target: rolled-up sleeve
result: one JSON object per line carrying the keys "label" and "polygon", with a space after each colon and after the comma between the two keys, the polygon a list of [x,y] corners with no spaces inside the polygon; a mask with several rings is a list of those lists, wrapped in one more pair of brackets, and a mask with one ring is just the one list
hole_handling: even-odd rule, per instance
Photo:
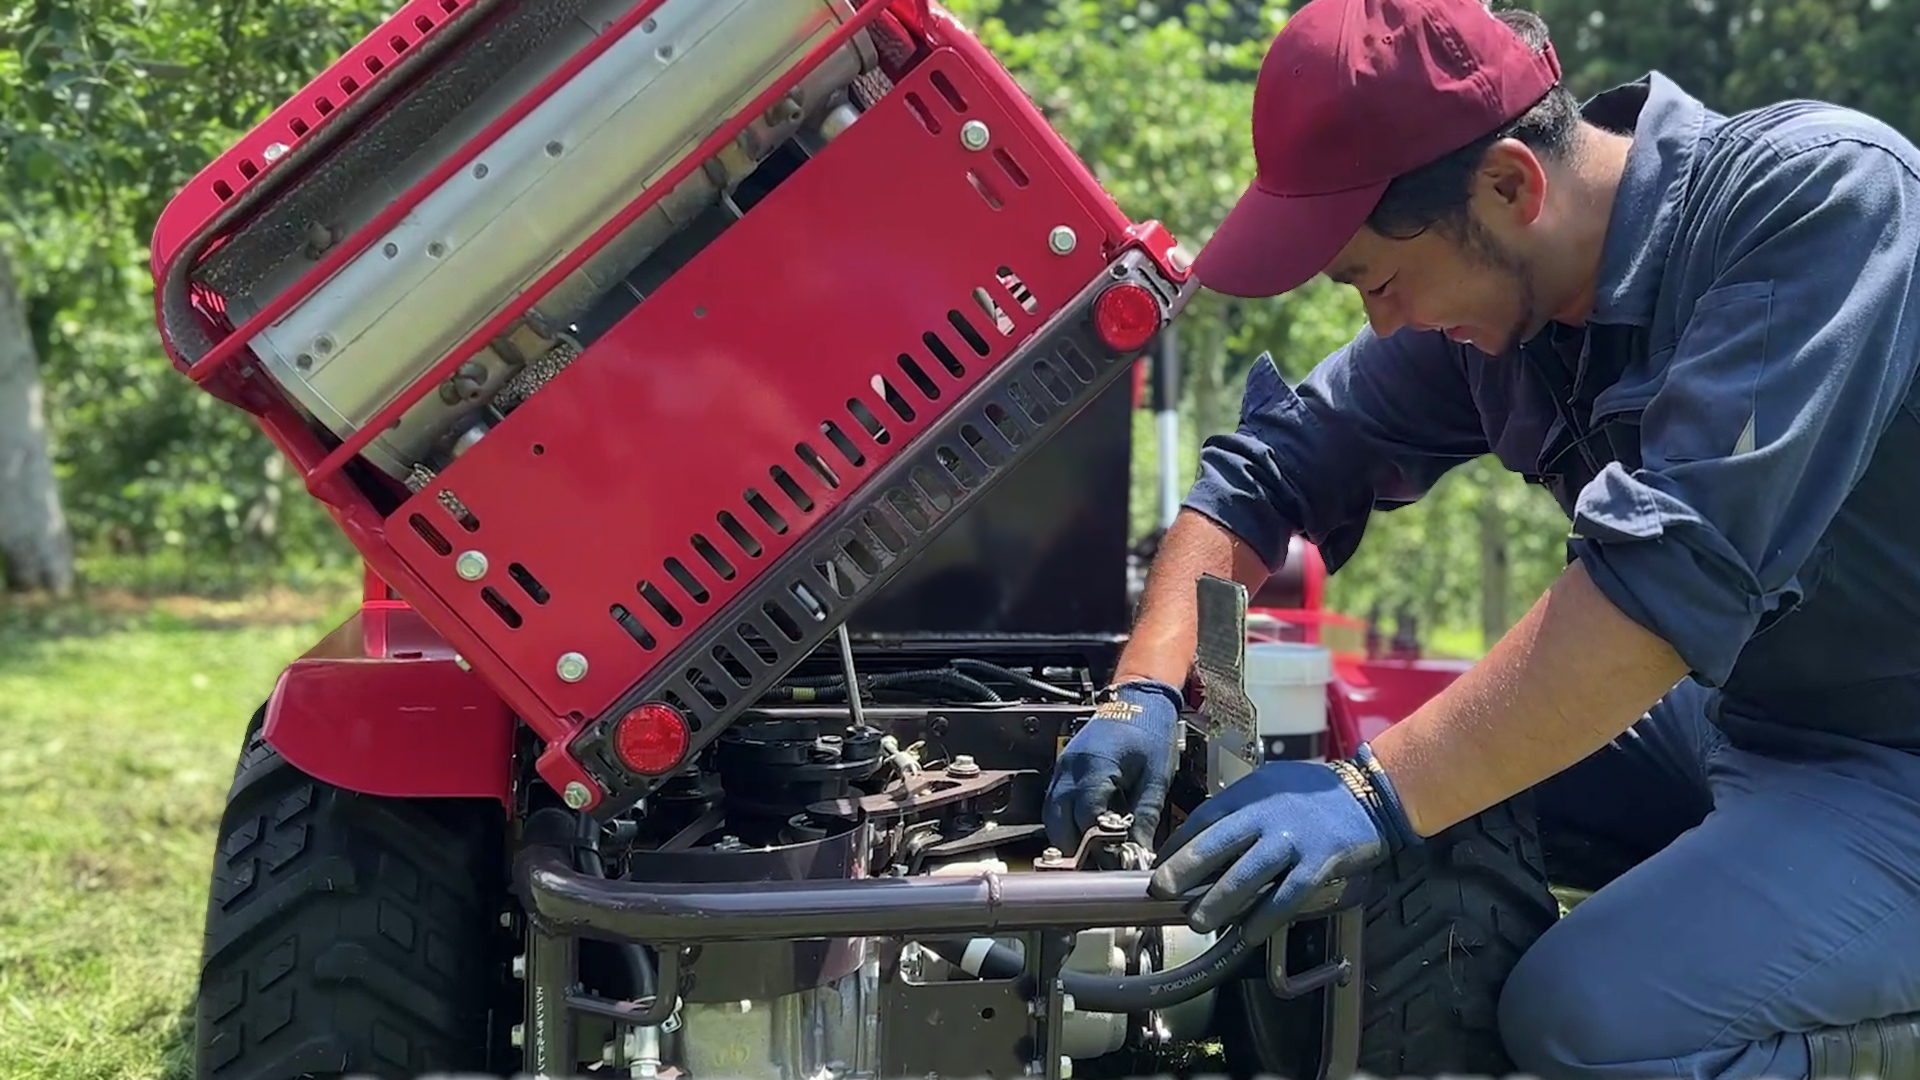
{"label": "rolled-up sleeve", "polygon": [[1732,158],[1735,174],[1716,185],[1726,194],[1692,252],[1666,270],[1711,282],[1685,317],[1663,382],[1641,417],[1641,468],[1609,465],[1577,496],[1571,550],[1603,592],[1631,618],[1666,640],[1704,683],[1723,684],[1747,641],[1768,620],[1791,609],[1801,597],[1801,573],[1874,454],[1875,444],[1906,397],[1920,349],[1920,183],[1885,129],[1835,113],[1826,135],[1801,135],[1790,149],[1759,140]]}
{"label": "rolled-up sleeve", "polygon": [[1403,331],[1383,340],[1365,328],[1354,340],[1320,362],[1297,389],[1288,386],[1269,355],[1263,353],[1249,371],[1237,430],[1208,438],[1201,448],[1199,475],[1184,505],[1216,521],[1249,545],[1268,567],[1280,566],[1289,537],[1300,532],[1319,547],[1330,569],[1338,569],[1357,546],[1371,510],[1416,501],[1451,467],[1487,453],[1488,447],[1458,349],[1438,334]]}

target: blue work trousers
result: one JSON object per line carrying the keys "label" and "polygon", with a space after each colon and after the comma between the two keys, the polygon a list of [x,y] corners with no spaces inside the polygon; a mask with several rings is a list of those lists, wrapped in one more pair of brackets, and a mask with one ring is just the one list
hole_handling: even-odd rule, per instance
{"label": "blue work trousers", "polygon": [[1646,856],[1596,892],[1544,935],[1514,969],[1500,1004],[1501,1032],[1519,1070],[1549,1080],[1644,1080],[1656,1077],[1801,1080],[1810,1073],[1805,1031],[1920,1010],[1920,757],[1863,747],[1858,752],[1790,760],[1736,748],[1706,719],[1706,689],[1687,681],[1670,694],[1628,735],[1537,789],[1544,828],[1551,833],[1579,831]]}

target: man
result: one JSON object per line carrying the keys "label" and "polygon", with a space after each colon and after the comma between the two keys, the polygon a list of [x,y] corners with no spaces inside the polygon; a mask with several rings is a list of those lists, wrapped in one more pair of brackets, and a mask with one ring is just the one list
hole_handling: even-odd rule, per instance
{"label": "man", "polygon": [[1512,973],[1501,1008],[1502,1033],[1520,1070],[1548,1077],[1806,1077],[1919,1070],[1920,952],[1920,299],[1920,152],[1890,128],[1858,113],[1807,101],[1718,116],[1658,73],[1579,105],[1568,95],[1538,19],[1489,13],[1480,0],[1313,0],[1273,43],[1258,80],[1251,124],[1259,175],[1194,264],[1203,285],[1240,297],[1276,296],[1322,272],[1361,291],[1369,325],[1292,389],[1263,355],[1250,373],[1239,430],[1207,441],[1200,477],[1154,564],[1136,628],[1101,710],[1064,750],[1049,803],[1052,842],[1066,848],[1116,793],[1150,835],[1166,794],[1177,701],[1195,648],[1193,580],[1205,572],[1260,583],[1297,530],[1320,546],[1333,570],[1354,554],[1371,511],[1414,501],[1453,466],[1489,453],[1553,492],[1573,522],[1566,572],[1480,664],[1349,763],[1271,763],[1207,801],[1159,853],[1153,888],[1163,896],[1206,887],[1191,917],[1204,930],[1241,918],[1268,885],[1281,906],[1527,789],[1539,791],[1544,827],[1576,826],[1641,858],[1545,934]]}

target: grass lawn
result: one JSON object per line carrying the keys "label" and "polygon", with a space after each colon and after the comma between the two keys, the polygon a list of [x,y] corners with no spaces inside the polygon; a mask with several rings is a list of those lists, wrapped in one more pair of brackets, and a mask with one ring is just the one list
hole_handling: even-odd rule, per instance
{"label": "grass lawn", "polygon": [[236,602],[113,603],[33,608],[0,602],[0,829],[0,1076],[42,1080],[171,1080],[188,1076],[191,1056],[191,1007],[214,836],[244,725],[283,667],[350,610],[355,596],[335,591],[313,596],[284,594]]}

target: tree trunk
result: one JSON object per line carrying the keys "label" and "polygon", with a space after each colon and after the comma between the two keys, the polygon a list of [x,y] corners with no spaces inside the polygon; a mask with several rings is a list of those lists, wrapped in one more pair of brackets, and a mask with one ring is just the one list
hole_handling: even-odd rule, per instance
{"label": "tree trunk", "polygon": [[0,557],[9,591],[45,590],[64,595],[72,587],[74,574],[72,547],[52,468],[38,360],[10,263],[5,253],[0,251]]}
{"label": "tree trunk", "polygon": [[1489,647],[1509,630],[1508,607],[1510,576],[1506,521],[1500,503],[1497,479],[1481,477],[1478,511],[1480,531],[1481,595],[1481,623],[1484,646]]}

